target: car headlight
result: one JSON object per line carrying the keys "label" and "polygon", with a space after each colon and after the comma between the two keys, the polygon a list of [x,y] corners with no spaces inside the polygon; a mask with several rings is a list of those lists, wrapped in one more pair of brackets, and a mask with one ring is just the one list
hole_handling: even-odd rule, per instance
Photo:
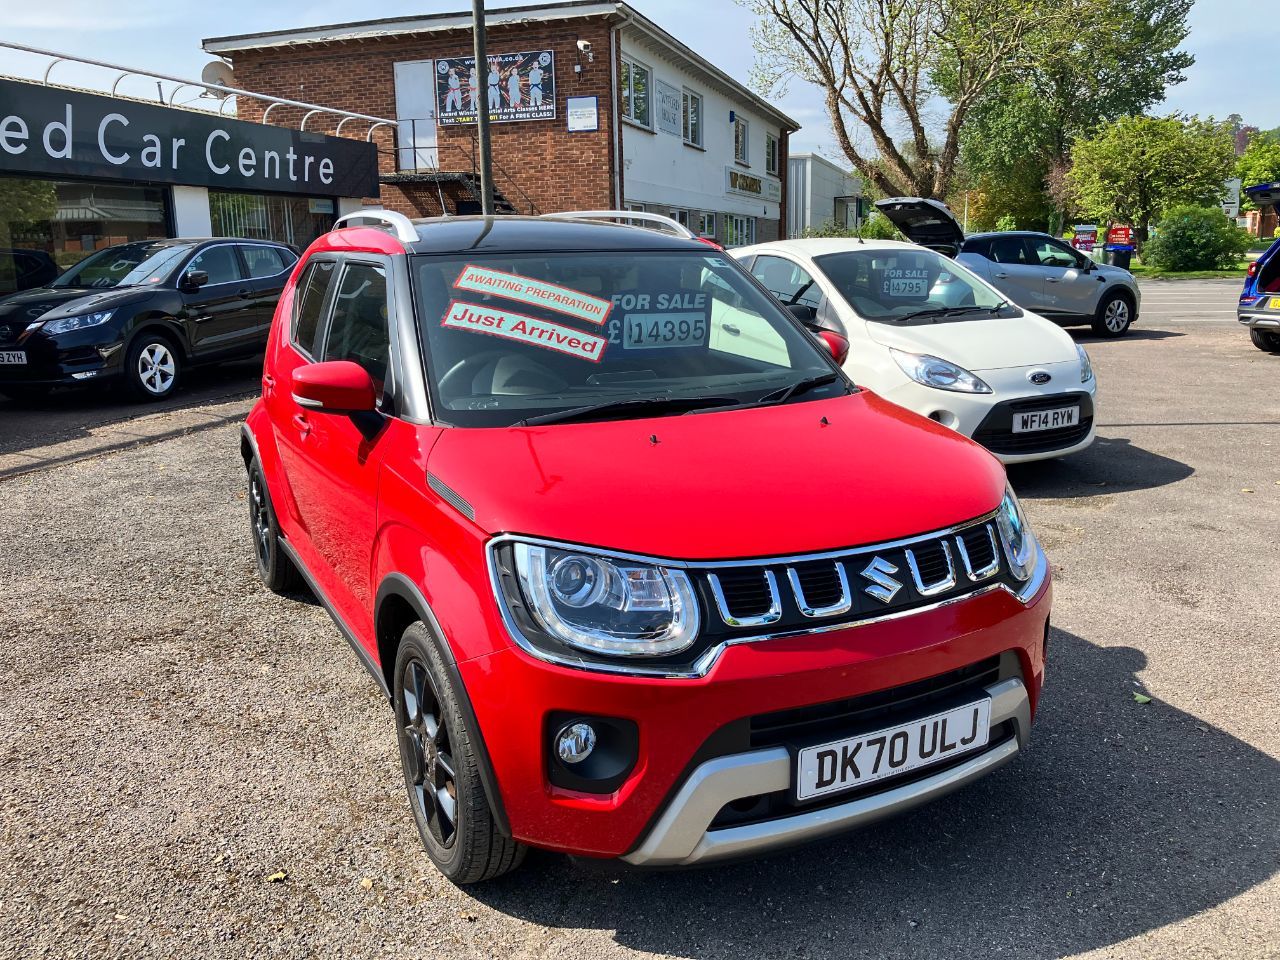
{"label": "car headlight", "polygon": [[515,542],[514,563],[521,597],[511,599],[525,606],[540,629],[555,640],[575,649],[616,657],[652,657],[680,653],[696,640],[699,624],[699,610],[693,586],[684,571],[583,551]]}
{"label": "car headlight", "polygon": [[1006,487],[1006,491],[997,513],[996,519],[1002,542],[1011,571],[1017,579],[1024,582],[1030,579],[1034,572],[1037,560],[1037,543],[1018,501],[1011,488]]}
{"label": "car headlight", "polygon": [[910,379],[925,386],[957,392],[984,394],[993,392],[991,387],[974,374],[955,364],[931,355],[918,355],[890,348],[890,352],[898,365]]}
{"label": "car headlight", "polygon": [[1076,345],[1078,355],[1080,363],[1080,383],[1086,383],[1093,379],[1094,375],[1089,357],[1086,350],[1081,345]]}
{"label": "car headlight", "polygon": [[113,315],[113,311],[105,311],[62,318],[47,322],[42,325],[43,332],[50,335],[55,335],[67,333],[86,328],[103,324],[109,321]]}

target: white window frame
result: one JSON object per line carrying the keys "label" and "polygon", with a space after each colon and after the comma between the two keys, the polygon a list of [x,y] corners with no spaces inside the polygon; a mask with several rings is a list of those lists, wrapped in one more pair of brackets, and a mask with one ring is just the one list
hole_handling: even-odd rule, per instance
{"label": "white window frame", "polygon": [[777,176],[779,172],[780,158],[780,138],[766,131],[765,138],[766,168],[766,173]]}
{"label": "white window frame", "polygon": [[[624,54],[621,59],[627,74],[626,79],[619,75],[619,108],[621,116],[628,122],[649,130],[653,130],[653,71],[649,66],[629,55]],[[636,70],[643,71],[646,77],[645,91],[647,120],[638,119],[635,114],[634,74]]]}
{"label": "white window frame", "polygon": [[699,232],[699,236],[716,237],[716,220],[717,214],[713,212],[703,212],[699,214]]}
{"label": "white window frame", "polygon": [[[749,138],[750,134],[750,124],[748,120],[740,115],[735,115],[734,146],[734,155],[735,161],[749,166],[750,162]],[[737,134],[741,129],[741,137]]]}
{"label": "white window frame", "polygon": [[725,228],[725,246],[748,246],[755,243],[755,217],[741,214],[724,214]]}
{"label": "white window frame", "polygon": [[[682,136],[685,143],[698,148],[703,147],[703,131],[705,112],[705,101],[701,95],[685,87],[682,91]],[[691,135],[690,106],[692,101],[697,101],[696,118],[696,136]]]}

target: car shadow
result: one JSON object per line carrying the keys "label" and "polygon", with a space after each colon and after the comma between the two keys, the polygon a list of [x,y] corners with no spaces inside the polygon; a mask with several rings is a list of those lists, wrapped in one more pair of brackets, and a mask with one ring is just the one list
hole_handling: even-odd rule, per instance
{"label": "car shadow", "polygon": [[1280,762],[1148,691],[1154,701],[1141,705],[1134,697],[1146,656],[1134,648],[1100,646],[1055,629],[1049,647],[1049,678],[1029,751],[1022,758],[961,792],[872,828],[767,859],[686,872],[600,871],[548,853],[532,856],[522,871],[469,892],[492,908],[546,927],[612,929],[616,943],[638,951],[692,958],[716,956],[823,957],[943,956],[957,960],[1003,956],[1054,958],[1108,946],[1213,908],[1271,877],[1280,861],[1275,799],[1280,795]]}
{"label": "car shadow", "polygon": [[13,400],[0,396],[0,454],[16,454],[90,435],[96,428],[154,414],[186,409],[221,401],[247,397],[259,391],[263,359],[258,357],[190,368],[178,390],[169,400],[153,403],[134,401],[112,385],[91,385],[80,388],[61,388],[41,398]]}
{"label": "car shadow", "polygon": [[1087,497],[1159,487],[1185,480],[1194,473],[1194,468],[1182,462],[1141,448],[1126,438],[1100,436],[1084,451],[1064,458],[1009,465],[1007,471],[1010,482],[1019,495],[1053,499]]}

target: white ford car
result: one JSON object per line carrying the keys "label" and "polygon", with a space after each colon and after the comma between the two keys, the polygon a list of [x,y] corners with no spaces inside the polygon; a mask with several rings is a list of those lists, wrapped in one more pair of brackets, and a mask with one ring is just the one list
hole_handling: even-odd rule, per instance
{"label": "white ford car", "polygon": [[771,292],[810,328],[848,339],[849,350],[843,366],[855,382],[896,403],[974,438],[1007,464],[1051,458],[1081,451],[1094,441],[1096,383],[1088,355],[1061,327],[1010,302],[1002,293],[951,258],[917,243],[847,239],[802,239],[759,244],[730,251]]}

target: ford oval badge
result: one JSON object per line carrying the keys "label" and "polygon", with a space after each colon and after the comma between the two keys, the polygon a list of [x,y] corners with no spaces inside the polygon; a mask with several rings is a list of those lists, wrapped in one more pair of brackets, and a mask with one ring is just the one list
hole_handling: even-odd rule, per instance
{"label": "ford oval badge", "polygon": [[1041,370],[1037,370],[1028,373],[1028,378],[1030,382],[1036,385],[1042,385],[1051,381],[1052,377],[1048,372]]}

